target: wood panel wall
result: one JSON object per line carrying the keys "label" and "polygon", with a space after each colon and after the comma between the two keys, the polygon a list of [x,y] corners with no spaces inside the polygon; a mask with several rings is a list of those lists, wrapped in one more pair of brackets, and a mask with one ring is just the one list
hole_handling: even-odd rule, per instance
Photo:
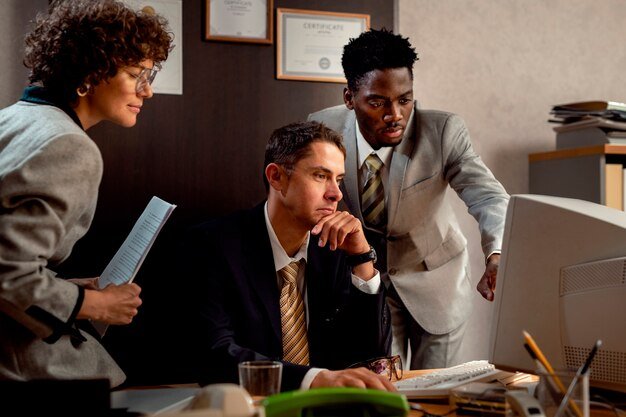
{"label": "wood panel wall", "polygon": [[[139,337],[145,317],[155,310],[163,314],[185,300],[172,300],[169,288],[177,286],[176,265],[171,265],[170,248],[178,238],[178,232],[193,224],[240,209],[251,207],[264,199],[265,191],[262,180],[264,147],[272,130],[288,123],[305,120],[310,112],[341,103],[342,84],[275,80],[275,45],[264,45],[203,41],[204,0],[183,0],[183,38],[174,41],[183,47],[183,95],[156,95],[145,103],[136,126],[128,129],[104,123],[88,131],[102,151],[105,167],[96,215],[91,230],[77,245],[71,257],[60,271],[65,276],[95,276],[100,274],[129,231],[151,196],[156,195],[178,206],[162,232],[136,281],[143,287],[144,305],[132,326],[111,329],[104,340],[118,360],[130,372],[131,380],[147,375],[155,357],[148,354],[155,349],[165,353],[168,348],[154,346],[155,339]],[[370,14],[372,28],[393,27],[393,3],[373,0],[275,0],[274,7],[361,13]],[[182,340],[174,340],[164,331],[162,338],[167,345],[185,344]],[[129,349],[132,344],[141,349]]]}

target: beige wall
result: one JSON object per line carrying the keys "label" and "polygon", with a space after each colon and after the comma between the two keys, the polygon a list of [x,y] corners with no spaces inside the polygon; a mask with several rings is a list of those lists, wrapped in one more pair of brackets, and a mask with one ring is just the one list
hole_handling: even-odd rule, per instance
{"label": "beige wall", "polygon": [[[420,57],[415,67],[415,93],[422,107],[451,111],[461,115],[468,125],[475,148],[510,193],[528,193],[528,153],[554,149],[554,134],[547,122],[551,106],[563,102],[598,99],[626,102],[626,47],[624,43],[624,30],[626,19],[626,0],[397,0],[397,29],[415,45]],[[474,312],[465,342],[464,360],[488,358],[492,308],[476,294]],[[476,224],[457,197],[452,201],[460,217],[464,232],[471,242],[470,251],[474,281],[478,281],[484,269]]]}
{"label": "beige wall", "polygon": [[27,69],[22,65],[24,45],[23,38],[28,24],[40,10],[46,10],[48,4],[47,0],[2,0],[0,4],[0,100],[0,109],[16,101],[20,96],[22,91],[27,84]]}

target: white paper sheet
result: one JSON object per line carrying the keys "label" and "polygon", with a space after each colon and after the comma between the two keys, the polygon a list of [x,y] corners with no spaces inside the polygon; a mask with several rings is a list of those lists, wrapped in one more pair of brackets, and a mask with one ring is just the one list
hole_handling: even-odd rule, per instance
{"label": "white paper sheet", "polygon": [[[98,287],[102,289],[111,284],[119,285],[132,282],[163,226],[176,206],[166,202],[154,195],[125,240],[107,266],[98,280]],[[103,335],[107,327],[105,323],[93,322],[95,328]]]}
{"label": "white paper sheet", "polygon": [[135,276],[162,227],[176,206],[166,202],[155,196],[150,201],[146,208],[139,218],[128,236],[101,275],[98,281],[99,288],[104,288],[110,284],[120,285],[125,283],[132,282]]}

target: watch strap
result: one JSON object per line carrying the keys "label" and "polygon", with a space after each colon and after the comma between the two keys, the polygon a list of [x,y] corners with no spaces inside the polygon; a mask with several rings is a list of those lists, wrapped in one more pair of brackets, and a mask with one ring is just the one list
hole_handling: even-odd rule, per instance
{"label": "watch strap", "polygon": [[352,267],[371,261],[376,263],[377,255],[375,250],[370,244],[370,250],[364,253],[355,255],[348,255],[346,259],[347,264]]}

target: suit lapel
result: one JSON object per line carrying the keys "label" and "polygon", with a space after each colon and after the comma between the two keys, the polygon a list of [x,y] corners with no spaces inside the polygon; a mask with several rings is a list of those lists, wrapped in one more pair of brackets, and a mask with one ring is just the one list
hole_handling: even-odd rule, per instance
{"label": "suit lapel", "polygon": [[273,255],[264,216],[264,203],[252,209],[250,220],[250,230],[249,239],[245,239],[244,254],[245,258],[242,262],[251,286],[258,295],[266,310],[273,328],[275,335],[279,341],[282,340],[282,333],[279,300],[280,295],[278,288],[275,267],[273,260]]}
{"label": "suit lapel", "polygon": [[309,353],[311,361],[317,361],[321,353],[330,349],[322,336],[323,328],[328,326],[333,319],[335,311],[334,307],[334,301],[337,296],[335,289],[338,276],[335,268],[335,264],[323,253],[326,251],[318,246],[318,240],[316,236],[311,236],[309,243],[305,276],[307,292],[308,327],[307,325],[309,348]]}
{"label": "suit lapel", "polygon": [[387,205],[388,213],[388,218],[387,231],[391,231],[399,205],[401,191],[404,187],[404,181],[406,169],[414,149],[417,140],[415,136],[419,130],[418,124],[419,122],[419,117],[416,103],[414,109],[407,124],[407,129],[405,132],[404,137],[401,143],[395,147],[392,157],[389,173],[388,194],[388,201]]}

